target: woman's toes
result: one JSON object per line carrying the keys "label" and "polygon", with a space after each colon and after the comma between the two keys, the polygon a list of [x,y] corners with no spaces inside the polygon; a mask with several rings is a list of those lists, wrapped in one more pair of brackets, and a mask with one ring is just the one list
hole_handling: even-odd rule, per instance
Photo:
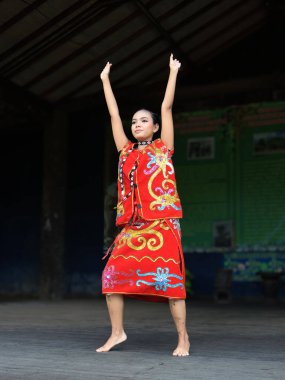
{"label": "woman's toes", "polygon": [[111,336],[104,345],[95,350],[97,351],[95,352],[106,352],[110,351],[113,347],[127,340],[127,335],[124,333],[119,336]]}
{"label": "woman's toes", "polygon": [[189,351],[185,348],[187,347],[183,348],[178,348],[180,347],[176,348],[173,352],[173,356],[189,356]]}

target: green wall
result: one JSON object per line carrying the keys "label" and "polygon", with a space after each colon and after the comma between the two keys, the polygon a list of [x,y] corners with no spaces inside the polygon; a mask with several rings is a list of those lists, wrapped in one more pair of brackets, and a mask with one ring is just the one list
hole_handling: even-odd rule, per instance
{"label": "green wall", "polygon": [[[224,109],[178,114],[175,119],[176,130],[174,159],[179,193],[182,201],[184,216],[182,222],[184,252],[206,253],[220,252],[225,255],[225,266],[234,269],[234,279],[239,281],[256,279],[256,272],[260,269],[284,268],[285,242],[285,102],[275,102],[273,103],[252,104],[240,107],[231,107]],[[214,224],[226,222],[232,226],[232,244],[230,248],[214,243]],[[207,157],[208,148],[203,152],[203,140],[198,143],[198,159],[189,159],[189,138],[195,153],[196,139],[214,138],[212,157]]]}

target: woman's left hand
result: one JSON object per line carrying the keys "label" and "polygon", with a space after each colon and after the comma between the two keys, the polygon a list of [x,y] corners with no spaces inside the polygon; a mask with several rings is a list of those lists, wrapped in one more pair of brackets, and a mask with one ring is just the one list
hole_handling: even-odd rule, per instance
{"label": "woman's left hand", "polygon": [[169,65],[170,69],[176,72],[178,72],[178,70],[179,70],[181,66],[181,62],[178,60],[173,58],[173,54],[171,54],[170,57]]}

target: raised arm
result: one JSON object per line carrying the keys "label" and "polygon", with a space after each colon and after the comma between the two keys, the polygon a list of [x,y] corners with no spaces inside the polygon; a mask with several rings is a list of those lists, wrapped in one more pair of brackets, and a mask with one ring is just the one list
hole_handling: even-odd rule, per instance
{"label": "raised arm", "polygon": [[104,93],[108,109],[111,119],[112,130],[115,144],[119,152],[128,141],[128,139],[124,131],[117,103],[114,95],[112,89],[109,77],[110,71],[112,64],[108,62],[105,67],[101,73],[100,77],[102,81]]}
{"label": "raised arm", "polygon": [[164,98],[161,107],[161,138],[163,142],[164,142],[168,149],[173,149],[174,145],[174,133],[172,111],[172,107],[174,99],[176,83],[177,75],[181,64],[178,60],[173,58],[173,54],[171,54],[169,64],[170,71],[167,85]]}

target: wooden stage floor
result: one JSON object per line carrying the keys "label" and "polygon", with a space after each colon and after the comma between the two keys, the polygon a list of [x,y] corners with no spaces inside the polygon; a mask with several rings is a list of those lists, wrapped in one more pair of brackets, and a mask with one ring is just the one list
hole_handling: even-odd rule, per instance
{"label": "wooden stage floor", "polygon": [[191,356],[183,358],[172,357],[171,353],[176,344],[176,335],[167,304],[158,304],[130,300],[126,302],[125,316],[128,341],[110,352],[103,354],[96,353],[94,349],[103,344],[109,333],[109,324],[105,301],[101,298],[92,300],[66,300],[58,302],[26,301],[0,302],[0,380],[129,380],[133,379],[144,380],[176,380],[180,379],[203,380],[238,380],[285,379],[285,309],[284,302],[278,305],[246,304],[219,305],[209,302],[187,301],[188,321],[188,328],[191,338]]}

